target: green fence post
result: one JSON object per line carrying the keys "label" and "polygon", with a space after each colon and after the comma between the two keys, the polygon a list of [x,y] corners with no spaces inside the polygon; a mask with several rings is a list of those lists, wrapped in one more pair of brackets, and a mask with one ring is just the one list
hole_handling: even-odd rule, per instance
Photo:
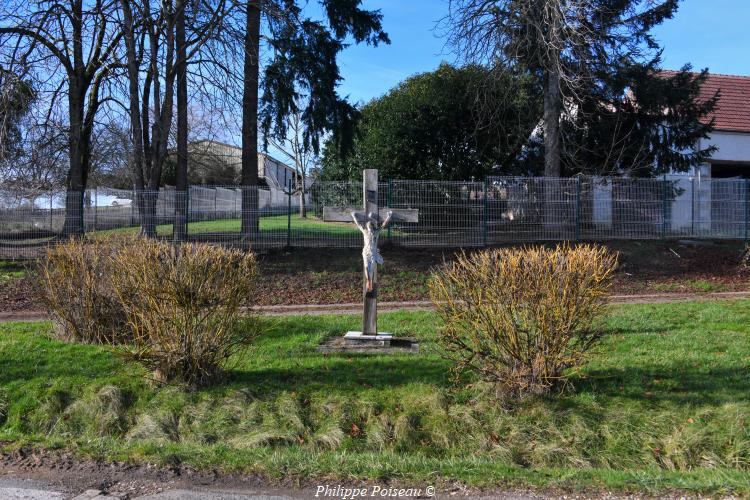
{"label": "green fence post", "polygon": [[489,178],[485,177],[483,187],[483,246],[487,246],[487,239],[488,211],[488,179]]}
{"label": "green fence post", "polygon": [[664,183],[663,192],[663,211],[662,234],[662,239],[666,239],[667,235],[667,209],[668,211],[667,202],[667,194],[668,188],[666,172],[663,176],[663,185]]}
{"label": "green fence post", "polygon": [[94,188],[94,197],[93,201],[94,213],[94,222],[93,227],[94,225],[94,231],[97,231],[97,208],[98,188],[96,185]]}
{"label": "green fence post", "polygon": [[696,237],[695,230],[695,179],[694,175],[691,179],[691,237]]}
{"label": "green fence post", "polygon": [[291,203],[292,193],[291,180],[287,186],[288,203],[287,224],[287,242],[286,244],[287,248],[291,247]]}
{"label": "green fence post", "polygon": [[[391,206],[392,200],[391,198],[392,194],[392,179],[388,180],[386,195],[386,205],[389,209],[394,208]],[[391,224],[389,224],[387,228],[387,237],[390,242],[391,239]]]}
{"label": "green fence post", "polygon": [[748,222],[750,222],[750,202],[749,198],[750,190],[750,180],[746,179],[744,180],[745,187],[745,206],[744,229],[744,239],[746,243],[748,240]]}
{"label": "green fence post", "polygon": [[[189,230],[191,207],[191,186],[188,186],[186,190],[185,211],[185,233],[186,239],[190,232]],[[152,196],[155,196],[155,203],[158,202],[158,193],[156,193]]]}
{"label": "green fence post", "polygon": [[575,223],[575,237],[576,241],[579,241],[581,237],[581,224],[580,220],[581,202],[581,176],[577,176],[576,195],[576,207],[575,214],[576,218]]}

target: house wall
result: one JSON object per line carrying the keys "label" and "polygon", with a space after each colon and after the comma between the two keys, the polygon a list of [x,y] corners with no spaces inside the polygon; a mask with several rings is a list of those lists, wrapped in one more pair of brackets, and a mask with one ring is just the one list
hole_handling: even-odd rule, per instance
{"label": "house wall", "polygon": [[259,174],[266,179],[269,186],[277,185],[278,187],[285,188],[290,180],[293,179],[294,175],[293,171],[287,166],[268,156],[259,154]]}
{"label": "house wall", "polygon": [[742,162],[750,162],[750,133],[719,131],[714,131],[708,139],[702,139],[700,142],[700,148],[705,148],[711,145],[715,145],[718,149],[711,157],[711,161]]}

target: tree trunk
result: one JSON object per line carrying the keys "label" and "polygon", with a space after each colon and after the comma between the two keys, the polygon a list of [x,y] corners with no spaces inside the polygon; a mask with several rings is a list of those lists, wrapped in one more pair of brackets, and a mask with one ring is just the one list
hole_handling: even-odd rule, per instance
{"label": "tree trunk", "polygon": [[65,218],[62,230],[62,235],[68,237],[81,237],[84,233],[84,209],[83,202],[86,185],[86,180],[83,150],[84,145],[82,134],[83,130],[84,98],[79,85],[71,80],[69,90],[69,130],[68,134],[69,146],[69,169],[67,177],[65,207]]}
{"label": "tree trunk", "polygon": [[70,166],[67,178],[65,209],[65,219],[62,231],[63,236],[80,237],[84,234],[84,218],[83,203],[86,181],[84,150],[86,146],[83,135],[86,88],[85,69],[83,58],[82,25],[83,7],[81,0],[71,1],[72,19],[72,69],[68,71],[69,160]]}
{"label": "tree trunk", "polygon": [[188,130],[187,101],[187,78],[186,69],[187,63],[186,59],[187,55],[185,35],[185,5],[182,0],[178,0],[176,4],[176,32],[175,39],[177,59],[176,63],[177,107],[177,155],[175,172],[176,182],[175,205],[175,215],[173,235],[175,241],[184,241],[187,236],[187,218],[188,202],[187,161],[188,150],[187,146]]}
{"label": "tree trunk", "polygon": [[306,195],[306,183],[304,175],[302,174],[300,184],[300,205],[299,214],[300,218],[306,218],[305,193]]}
{"label": "tree trunk", "polygon": [[258,147],[258,99],[259,77],[260,27],[261,14],[258,0],[247,0],[246,30],[244,44],[244,83],[242,105],[242,167],[241,178],[242,200],[241,232],[245,238],[257,234],[259,229],[258,218],[258,159],[257,155]]}
{"label": "tree trunk", "polygon": [[560,117],[561,113],[560,80],[559,72],[555,66],[554,69],[549,70],[544,91],[544,146],[545,152],[544,156],[545,162],[544,181],[544,228],[546,237],[550,239],[557,239],[564,222],[562,214],[564,209],[561,203],[561,191],[558,179],[561,175],[560,140]]}
{"label": "tree trunk", "polygon": [[139,216],[141,228],[141,234],[150,237],[156,237],[155,209],[156,193],[145,193],[147,187],[144,172],[144,139],[140,109],[141,105],[139,83],[139,62],[137,57],[136,42],[130,0],[120,0],[123,13],[124,37],[126,49],[126,55],[129,91],[129,116],[130,120],[132,148],[131,165],[136,192],[136,205]]}
{"label": "tree trunk", "polygon": [[560,79],[559,71],[555,68],[548,72],[544,96],[544,127],[545,171],[544,173],[546,177],[559,177],[561,174],[560,143],[560,120],[561,112]]}

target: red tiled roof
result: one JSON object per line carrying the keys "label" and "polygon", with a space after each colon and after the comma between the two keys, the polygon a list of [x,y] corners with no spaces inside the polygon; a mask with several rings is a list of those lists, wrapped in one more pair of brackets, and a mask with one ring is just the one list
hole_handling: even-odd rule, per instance
{"label": "red tiled roof", "polygon": [[[718,89],[721,93],[713,113],[706,118],[706,122],[714,117],[716,130],[744,132],[750,132],[750,76],[740,76],[709,73],[709,76],[701,87],[700,97],[703,101],[712,98]],[[671,71],[665,71],[666,74],[675,74]]]}
{"label": "red tiled roof", "polygon": [[715,74],[711,74],[701,88],[701,98],[711,98],[718,89],[720,92],[720,96],[714,112],[716,129],[721,130],[745,132],[750,132],[750,76],[738,76]]}

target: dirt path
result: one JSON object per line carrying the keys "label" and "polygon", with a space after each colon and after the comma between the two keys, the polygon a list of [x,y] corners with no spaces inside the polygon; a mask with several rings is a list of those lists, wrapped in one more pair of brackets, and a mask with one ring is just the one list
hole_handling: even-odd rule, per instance
{"label": "dirt path", "polygon": [[[613,304],[639,304],[662,303],[708,300],[734,300],[750,298],[750,291],[732,292],[678,293],[646,294],[620,295],[610,296],[609,302]],[[362,303],[344,303],[340,304],[310,304],[288,305],[260,306],[247,309],[248,310],[266,316],[318,315],[327,314],[358,314],[362,307]],[[404,301],[402,302],[380,302],[377,309],[381,312],[410,311],[421,311],[435,309],[430,301]],[[43,311],[28,310],[30,311],[20,311],[0,312],[0,323],[7,322],[31,322],[48,320],[49,316]]]}
{"label": "dirt path", "polygon": [[662,492],[657,495],[638,493],[623,493],[604,490],[582,491],[511,489],[478,489],[450,481],[438,480],[432,483],[397,481],[388,482],[360,481],[337,481],[331,478],[287,477],[272,479],[253,474],[223,474],[213,470],[198,470],[178,465],[167,468],[144,463],[107,462],[74,456],[67,452],[22,448],[11,451],[0,451],[0,498],[52,500],[69,499],[135,499],[242,500],[246,499],[289,500],[320,498],[342,498],[341,494],[326,494],[319,492],[319,487],[339,488],[356,488],[366,493],[363,498],[384,498],[372,492],[390,488],[419,489],[421,494],[400,496],[400,498],[468,498],[476,500],[504,499],[509,500],[537,500],[547,498],[575,500],[584,499],[699,498],[693,495],[676,492]]}

